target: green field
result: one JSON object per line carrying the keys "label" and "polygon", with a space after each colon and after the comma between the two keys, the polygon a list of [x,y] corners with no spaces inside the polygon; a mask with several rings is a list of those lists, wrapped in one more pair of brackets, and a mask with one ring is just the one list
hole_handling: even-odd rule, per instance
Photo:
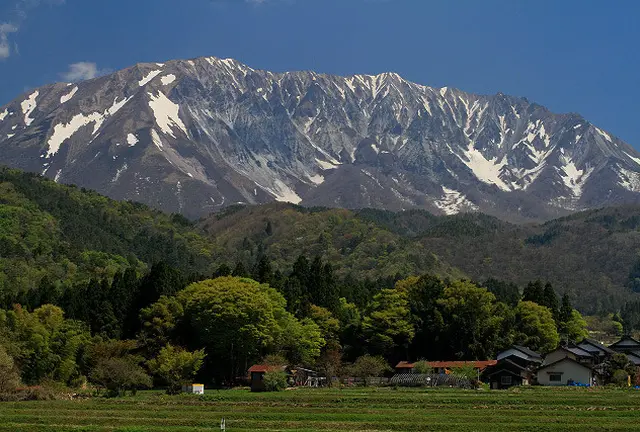
{"label": "green field", "polygon": [[220,431],[220,418],[225,417],[228,431],[424,431],[555,431],[578,430],[599,431],[640,430],[640,392],[629,390],[596,390],[569,388],[552,389],[544,388],[504,391],[472,391],[446,389],[400,390],[380,388],[374,389],[322,390],[301,389],[269,394],[252,394],[245,390],[208,391],[206,397],[188,396],[170,397],[151,392],[128,398],[63,401],[0,403],[0,431],[119,431],[123,432],[162,431]]}

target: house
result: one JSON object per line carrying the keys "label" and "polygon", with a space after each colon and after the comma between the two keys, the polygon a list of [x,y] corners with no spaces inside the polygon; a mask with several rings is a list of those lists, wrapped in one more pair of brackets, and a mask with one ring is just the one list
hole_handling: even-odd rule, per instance
{"label": "house", "polygon": [[614,350],[608,347],[593,339],[589,338],[585,338],[576,346],[590,353],[595,357],[595,363],[601,363],[611,356],[616,353]]}
{"label": "house", "polygon": [[483,381],[488,382],[491,389],[505,389],[513,386],[530,385],[533,378],[533,373],[531,369],[523,366],[508,358],[503,358],[502,360],[498,360],[496,364],[487,368],[483,375]]}
{"label": "house", "polygon": [[264,375],[268,372],[272,372],[281,371],[288,374],[288,366],[261,365],[254,365],[247,369],[250,377],[251,389],[252,392],[259,392],[267,390],[264,383]]}
{"label": "house", "polygon": [[549,364],[554,363],[565,358],[569,358],[591,367],[595,366],[597,361],[596,357],[590,352],[586,351],[586,350],[574,345],[570,345],[565,347],[560,347],[546,355],[542,364],[543,367]]}
{"label": "house", "polygon": [[628,354],[632,354],[640,356],[640,342],[629,336],[624,336],[618,341],[610,346],[609,348],[618,353]]}
{"label": "house", "polygon": [[548,362],[537,370],[537,380],[540,385],[551,386],[564,386],[572,383],[588,385],[592,385],[595,381],[595,373],[592,367],[577,360],[571,357],[567,356],[552,362]]}
{"label": "house", "polygon": [[497,359],[498,362],[505,359],[508,359],[517,364],[525,368],[536,367],[543,363],[543,357],[538,353],[526,347],[518,345],[513,345],[512,347],[498,354]]}

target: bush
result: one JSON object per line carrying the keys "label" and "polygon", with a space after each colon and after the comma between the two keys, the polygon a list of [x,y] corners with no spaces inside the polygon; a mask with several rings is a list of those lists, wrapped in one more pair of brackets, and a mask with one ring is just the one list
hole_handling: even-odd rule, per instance
{"label": "bush", "polygon": [[419,360],[421,361],[416,362],[413,369],[414,373],[419,374],[432,374],[434,371],[427,361],[423,360]]}
{"label": "bush", "polygon": [[618,386],[623,387],[628,385],[628,377],[629,375],[627,371],[620,369],[616,370],[615,370],[612,376],[612,383]]}
{"label": "bush", "polygon": [[4,347],[0,346],[0,399],[7,397],[15,392],[20,383],[19,371],[15,365],[13,358],[7,353]]}
{"label": "bush", "polygon": [[276,391],[281,391],[287,388],[288,383],[287,380],[287,373],[280,371],[272,371],[264,373],[263,381],[265,386],[265,390],[273,392]]}
{"label": "bush", "polygon": [[385,359],[380,357],[365,355],[358,358],[350,368],[351,374],[356,377],[363,379],[365,386],[368,385],[368,379],[374,377],[379,377],[391,370]]}

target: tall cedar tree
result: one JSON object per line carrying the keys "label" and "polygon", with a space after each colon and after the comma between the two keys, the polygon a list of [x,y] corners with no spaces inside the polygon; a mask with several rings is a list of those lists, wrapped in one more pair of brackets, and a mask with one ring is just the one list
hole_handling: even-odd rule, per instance
{"label": "tall cedar tree", "polygon": [[552,285],[548,281],[544,288],[543,296],[545,301],[542,304],[550,309],[557,324],[559,321],[559,304],[557,295]]}
{"label": "tall cedar tree", "polygon": [[544,305],[544,300],[545,302],[543,283],[539,280],[534,282],[530,282],[525,288],[523,292],[523,296],[522,301],[531,301],[540,305]]}

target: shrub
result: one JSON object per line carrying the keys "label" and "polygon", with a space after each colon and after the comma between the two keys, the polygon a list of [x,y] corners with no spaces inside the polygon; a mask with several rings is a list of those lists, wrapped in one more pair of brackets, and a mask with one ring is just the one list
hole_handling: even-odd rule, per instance
{"label": "shrub", "polygon": [[381,357],[367,355],[363,355],[357,359],[350,369],[351,373],[356,377],[363,379],[365,386],[368,385],[369,378],[382,376],[386,372],[391,370],[385,359]]}
{"label": "shrub", "polygon": [[265,373],[263,380],[265,387],[265,391],[281,391],[287,388],[287,373],[280,371],[271,371]]}
{"label": "shrub", "polygon": [[4,399],[15,392],[20,383],[20,378],[19,371],[15,365],[13,358],[7,353],[4,347],[0,346],[0,398]]}
{"label": "shrub", "polygon": [[414,366],[414,373],[421,374],[431,374],[434,372],[432,367],[430,366],[428,362],[424,360],[419,360],[421,361],[416,362]]}
{"label": "shrub", "polygon": [[628,377],[629,375],[627,371],[620,369],[616,370],[615,370],[612,376],[612,383],[616,385],[621,387],[629,385],[628,384]]}

